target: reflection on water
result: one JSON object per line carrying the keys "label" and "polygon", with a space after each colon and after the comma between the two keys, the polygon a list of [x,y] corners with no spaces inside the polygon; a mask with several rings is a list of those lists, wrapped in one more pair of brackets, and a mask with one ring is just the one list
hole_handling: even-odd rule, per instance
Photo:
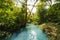
{"label": "reflection on water", "polygon": [[47,40],[47,38],[46,34],[43,33],[41,29],[37,28],[37,26],[32,24],[27,24],[26,28],[24,28],[21,32],[17,33],[15,33],[10,37],[5,40]]}

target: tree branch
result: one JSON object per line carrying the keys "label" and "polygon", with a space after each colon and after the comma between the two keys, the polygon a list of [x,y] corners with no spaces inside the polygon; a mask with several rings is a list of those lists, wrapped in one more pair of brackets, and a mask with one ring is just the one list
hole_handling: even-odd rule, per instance
{"label": "tree branch", "polygon": [[37,3],[37,0],[34,4],[32,9],[31,10],[31,14],[33,9],[34,8],[36,3]]}

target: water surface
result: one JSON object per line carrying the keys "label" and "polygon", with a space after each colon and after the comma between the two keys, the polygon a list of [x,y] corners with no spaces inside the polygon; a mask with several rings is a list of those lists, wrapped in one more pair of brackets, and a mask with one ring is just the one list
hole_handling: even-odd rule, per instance
{"label": "water surface", "polygon": [[15,33],[10,37],[5,40],[47,40],[47,37],[45,33],[40,29],[39,29],[37,25],[32,24],[28,24],[27,23],[26,28],[22,29],[22,31],[18,33]]}

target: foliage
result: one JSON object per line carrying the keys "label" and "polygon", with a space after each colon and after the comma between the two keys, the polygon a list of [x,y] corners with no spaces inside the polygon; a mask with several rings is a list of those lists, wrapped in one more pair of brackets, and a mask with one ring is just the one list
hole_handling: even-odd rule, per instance
{"label": "foliage", "polygon": [[[36,12],[38,17],[39,17],[39,21],[38,22],[39,24],[43,23],[48,22],[60,23],[60,4],[59,6],[60,3],[57,3],[50,6],[50,8],[46,9],[45,8],[45,4],[41,3],[37,8],[36,6],[37,10]],[[58,7],[57,8],[57,6],[58,6]]]}
{"label": "foliage", "polygon": [[[58,26],[53,23],[45,23],[39,26],[41,28],[42,26],[42,29],[47,35],[50,39],[49,40],[55,40],[57,37],[57,27],[55,26]],[[51,38],[52,38],[53,39],[51,39]]]}
{"label": "foliage", "polygon": [[[39,14],[39,17],[42,17],[43,16],[43,18],[42,18],[43,20],[41,21],[41,18],[39,18],[40,20],[39,20],[39,23],[40,21],[43,23],[49,23],[49,25],[47,24],[40,25],[40,28],[41,28],[43,29],[46,28],[47,30],[50,30],[51,32],[48,32],[47,34],[50,34],[48,36],[50,36],[50,35],[53,36],[53,35],[56,35],[56,37],[54,36],[54,37],[49,37],[49,40],[59,40],[60,38],[59,37],[60,37],[60,32],[59,29],[60,29],[60,26],[58,26],[60,24],[60,5],[59,5],[60,3],[53,4],[52,6],[50,6],[50,8],[47,9],[45,9],[46,12],[44,12],[45,13],[45,15],[43,13],[41,13],[40,9],[42,9],[42,8],[37,8],[38,11],[37,11],[37,16]],[[50,26],[51,23],[49,23],[50,22],[55,23],[51,25],[55,25],[57,27],[54,29],[54,27],[53,26]],[[48,27],[46,27],[46,25],[50,26],[50,29],[47,29]],[[57,28],[58,30],[57,31],[55,29]],[[46,20],[43,22],[43,20]],[[42,16],[40,16],[42,14]],[[43,18],[45,18],[45,19],[43,19]],[[44,26],[43,28],[42,26]],[[40,6],[40,7],[42,7]],[[46,16],[44,17],[44,16]],[[44,7],[44,6],[43,6]],[[44,9],[44,8],[43,8]],[[41,14],[40,13],[41,13]],[[55,25],[56,24],[56,25]],[[54,29],[54,30],[53,30]],[[46,30],[45,30],[46,31]],[[52,31],[51,30],[52,30]],[[54,30],[55,30],[55,31]],[[53,32],[54,31],[54,32]],[[57,33],[57,34],[56,34]]]}
{"label": "foliage", "polygon": [[39,7],[36,7],[37,9],[36,13],[39,18],[38,24],[41,24],[45,22],[45,18],[47,11],[45,8],[45,4],[41,3],[39,6],[37,5]]}
{"label": "foliage", "polygon": [[[6,37],[7,35],[9,35],[15,32],[18,32],[18,30],[20,30],[22,27],[25,27],[25,11],[26,9],[22,7],[22,8],[19,8],[15,6],[15,4],[14,3],[13,0],[0,0],[0,31],[2,34],[0,34],[0,37],[4,37],[5,36]],[[1,39],[1,40],[3,40]],[[7,34],[8,33],[8,34]],[[2,34],[3,34],[3,35]]]}
{"label": "foliage", "polygon": [[48,9],[48,15],[46,16],[46,20],[50,21],[51,22],[60,23],[60,4],[59,6],[60,3],[57,3],[53,5]]}
{"label": "foliage", "polygon": [[[5,38],[6,36],[11,35],[11,33],[16,32],[22,28],[24,28],[27,22],[33,23],[33,24],[42,24],[42,25],[39,26],[42,28],[42,30],[44,30],[48,36],[53,36],[56,37],[57,36],[57,34],[56,34],[56,30],[58,28],[58,31],[57,31],[58,35],[60,35],[59,33],[60,33],[60,30],[59,29],[60,29],[60,3],[57,3],[52,5],[52,3],[49,5],[50,8],[47,9],[45,8],[46,7],[46,2],[49,2],[49,1],[52,2],[52,0],[39,0],[42,1],[40,3],[36,5],[36,8],[37,10],[35,14],[29,15],[29,14],[27,14],[28,12],[27,12],[27,4],[26,3],[27,3],[27,0],[25,0],[25,4],[24,3],[22,3],[22,8],[19,8],[17,6],[15,6],[14,2],[13,2],[14,0],[0,0],[0,36],[1,38]],[[59,0],[56,0],[56,1],[59,1]],[[49,22],[51,22],[50,24]],[[58,26],[56,27],[56,25]],[[59,38],[60,36],[58,36]],[[34,5],[35,6],[35,5]],[[44,23],[44,24],[43,24]],[[58,24],[58,25],[57,24]],[[51,38],[50,39],[51,39]],[[54,39],[54,38],[53,39]]]}

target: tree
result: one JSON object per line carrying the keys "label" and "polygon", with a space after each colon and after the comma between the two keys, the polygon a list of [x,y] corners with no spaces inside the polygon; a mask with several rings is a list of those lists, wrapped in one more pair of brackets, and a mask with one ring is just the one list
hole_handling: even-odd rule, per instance
{"label": "tree", "polygon": [[[25,18],[26,15],[25,14],[26,14],[26,6],[23,5],[23,7],[22,8],[19,8],[17,6],[16,7],[13,0],[0,0],[0,32],[2,32],[2,34],[0,35],[1,38],[5,38],[7,35],[9,35],[15,32],[18,32],[18,30],[20,30],[22,27],[25,27],[26,24],[25,24],[26,19]],[[2,34],[4,34],[2,35]],[[2,39],[1,40],[2,40]]]}
{"label": "tree", "polygon": [[[56,3],[56,5],[54,4],[52,5],[51,1],[52,2],[52,0],[40,0],[41,2],[39,4],[38,3],[36,9],[38,10],[36,11],[39,18],[39,21],[40,23],[44,23],[44,22],[55,22],[55,23],[59,21],[58,13],[60,16],[59,11],[57,11],[57,10],[59,10],[58,8],[59,8],[59,3]],[[47,4],[46,4],[48,2],[48,3],[51,3],[51,4],[48,5],[51,6],[48,9],[45,8]],[[49,1],[50,1],[50,2]],[[57,2],[57,1],[56,1]],[[58,7],[57,6],[58,6]],[[57,9],[57,10],[56,9]],[[55,10],[56,10],[56,11]],[[48,16],[47,16],[48,15]]]}
{"label": "tree", "polygon": [[56,23],[60,23],[60,4],[59,6],[60,3],[57,3],[53,5],[48,9],[48,15],[49,17],[47,19],[48,21],[49,19],[48,19],[50,16],[50,18],[51,21]]}
{"label": "tree", "polygon": [[36,5],[36,9],[37,9],[36,13],[39,18],[38,21],[39,19],[38,24],[41,24],[45,22],[45,18],[47,11],[47,9],[45,9],[45,4],[44,3],[40,3]]}

